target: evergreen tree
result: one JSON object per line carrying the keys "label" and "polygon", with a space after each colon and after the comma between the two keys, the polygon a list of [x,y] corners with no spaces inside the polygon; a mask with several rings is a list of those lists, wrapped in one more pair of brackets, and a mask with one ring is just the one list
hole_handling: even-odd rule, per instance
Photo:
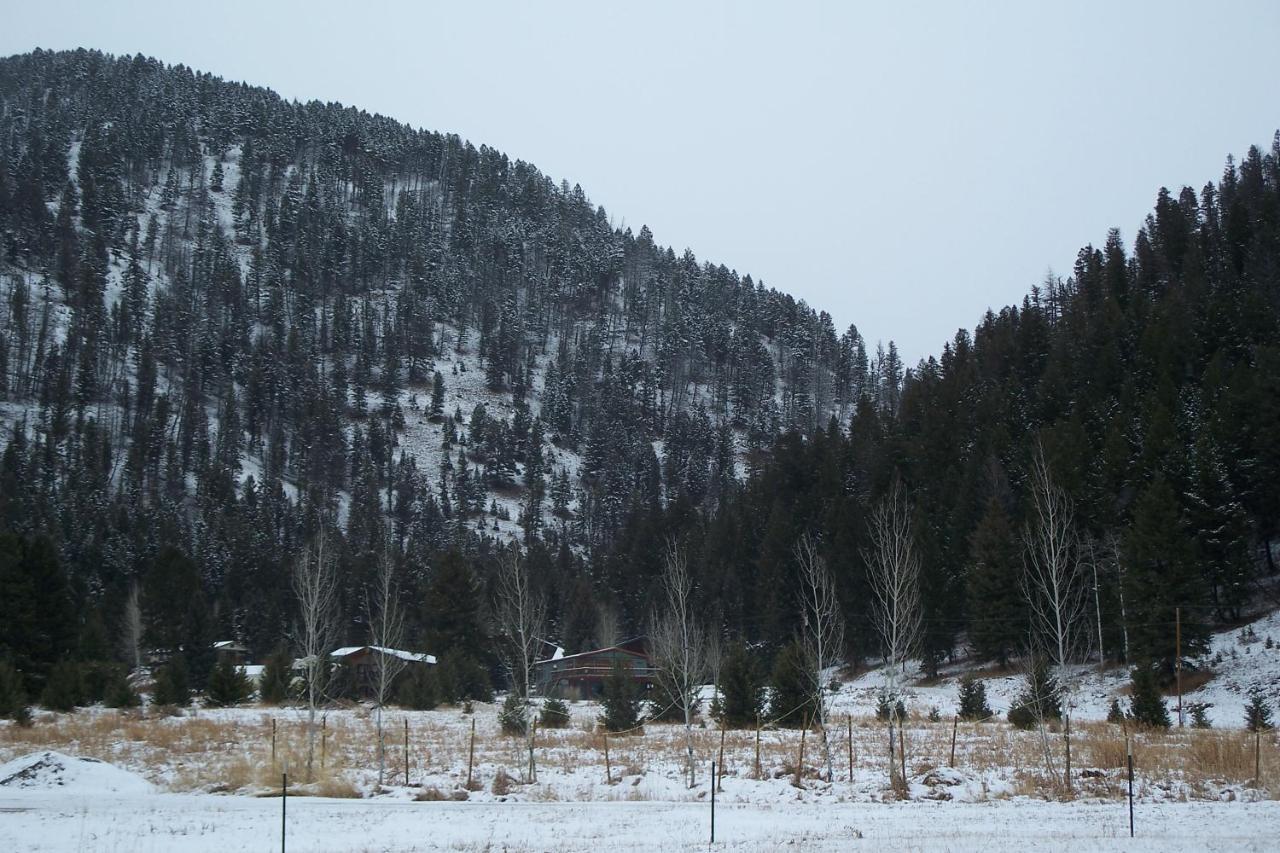
{"label": "evergreen tree", "polygon": [[1026,614],[1019,586],[1022,570],[1020,545],[1008,516],[999,502],[992,498],[971,539],[970,560],[966,589],[969,618],[969,638],[980,658],[997,660],[1005,666],[1026,634]]}
{"label": "evergreen tree", "polygon": [[1273,717],[1273,710],[1260,690],[1253,690],[1250,696],[1250,700],[1245,709],[1245,726],[1249,732],[1269,731],[1274,728]]}
{"label": "evergreen tree", "polygon": [[251,692],[251,686],[243,673],[231,663],[230,658],[225,656],[220,659],[211,672],[205,691],[207,703],[214,707],[225,707],[238,704],[246,700]]}
{"label": "evergreen tree", "polygon": [[1018,728],[1027,729],[1037,726],[1041,721],[1060,720],[1062,716],[1060,693],[1060,689],[1047,661],[1043,658],[1035,658],[1025,676],[1023,689],[1008,712],[1008,720]]}
{"label": "evergreen tree", "polygon": [[8,661],[0,659],[0,718],[17,719],[19,713],[27,707],[27,699],[22,676]]}
{"label": "evergreen tree", "polygon": [[1171,724],[1169,715],[1160,689],[1156,669],[1149,665],[1138,665],[1133,668],[1131,675],[1131,684],[1130,717],[1135,724],[1152,728],[1169,728]]}
{"label": "evergreen tree", "polygon": [[191,694],[188,671],[185,659],[181,654],[175,654],[157,671],[152,700],[155,705],[184,707],[190,704]]}
{"label": "evergreen tree", "polygon": [[608,732],[626,732],[637,728],[640,722],[641,708],[642,701],[638,687],[627,664],[615,658],[609,674],[604,681],[602,701],[603,712],[600,722]]}
{"label": "evergreen tree", "polygon": [[265,704],[274,705],[281,705],[289,698],[290,692],[292,657],[284,647],[278,647],[268,658],[260,675],[258,691],[260,700]]}
{"label": "evergreen tree", "polygon": [[40,704],[47,709],[58,711],[71,711],[84,702],[85,690],[82,668],[79,663],[71,661],[63,661],[54,665],[40,697]]}
{"label": "evergreen tree", "polygon": [[987,702],[985,683],[981,680],[970,676],[966,676],[960,680],[959,691],[959,703],[958,716],[967,721],[981,721],[992,717],[993,713]]}
{"label": "evergreen tree", "polygon": [[772,719],[779,724],[797,727],[807,725],[816,708],[812,682],[806,653],[798,641],[793,641],[782,648],[775,659],[771,677],[769,713]]}
{"label": "evergreen tree", "polygon": [[113,670],[114,675],[105,692],[104,702],[107,707],[122,709],[137,707],[141,705],[141,699],[130,683],[127,672],[122,668],[116,666]]}
{"label": "evergreen tree", "polygon": [[730,728],[754,727],[764,709],[765,691],[756,657],[739,641],[730,646],[723,662],[720,674],[720,690],[721,696],[719,708],[723,724]]}

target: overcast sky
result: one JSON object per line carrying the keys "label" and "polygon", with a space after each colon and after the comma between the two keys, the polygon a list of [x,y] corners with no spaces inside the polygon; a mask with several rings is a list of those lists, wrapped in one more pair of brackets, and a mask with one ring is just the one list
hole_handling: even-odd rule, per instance
{"label": "overcast sky", "polygon": [[286,97],[338,101],[494,146],[584,190],[621,226],[649,225],[658,241],[750,274],[832,313],[838,329],[855,322],[869,340],[895,338],[909,364],[939,349],[958,327],[972,328],[985,309],[1015,302],[1050,269],[1066,276],[1081,244],[1102,242],[1110,226],[1130,242],[1161,185],[1198,187],[1220,176],[1226,154],[1269,143],[1280,122],[1280,2],[1088,2],[980,4],[675,2],[491,3],[269,2],[119,3],[0,0],[0,54],[84,46],[119,54],[141,53],[275,89]]}

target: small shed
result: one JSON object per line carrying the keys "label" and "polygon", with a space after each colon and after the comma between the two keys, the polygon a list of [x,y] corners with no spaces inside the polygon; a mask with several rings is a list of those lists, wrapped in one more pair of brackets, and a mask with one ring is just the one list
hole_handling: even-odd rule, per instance
{"label": "small shed", "polygon": [[418,666],[435,665],[438,659],[433,655],[377,646],[367,645],[339,648],[330,653],[330,659],[348,669],[355,692],[364,699],[374,695],[377,672],[381,666],[383,657],[391,657],[404,661],[407,666]]}
{"label": "small shed", "polygon": [[611,673],[616,662],[621,662],[633,680],[646,692],[650,689],[655,679],[657,671],[647,653],[637,650],[640,644],[633,641],[626,644],[587,651],[571,655],[554,656],[534,663],[537,688],[542,695],[571,699],[597,699],[603,694],[604,683]]}
{"label": "small shed", "polygon": [[246,647],[239,643],[232,640],[223,640],[212,643],[212,647],[219,662],[225,660],[235,666],[240,666],[244,664],[248,651]]}

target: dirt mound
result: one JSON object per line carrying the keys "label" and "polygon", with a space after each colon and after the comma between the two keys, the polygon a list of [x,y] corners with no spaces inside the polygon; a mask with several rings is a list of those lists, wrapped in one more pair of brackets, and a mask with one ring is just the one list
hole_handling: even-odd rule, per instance
{"label": "dirt mound", "polygon": [[154,789],[151,783],[136,774],[96,759],[70,756],[53,751],[44,751],[29,754],[0,765],[0,789],[7,791],[51,791],[60,790],[75,793],[117,793],[124,794],[151,793]]}

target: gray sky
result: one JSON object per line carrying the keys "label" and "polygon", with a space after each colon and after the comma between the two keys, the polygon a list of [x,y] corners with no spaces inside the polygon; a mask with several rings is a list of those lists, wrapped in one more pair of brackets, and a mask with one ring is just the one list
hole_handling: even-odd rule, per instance
{"label": "gray sky", "polygon": [[287,97],[339,101],[491,145],[581,187],[621,225],[649,225],[658,241],[750,274],[832,313],[838,329],[855,322],[869,340],[896,338],[908,364],[939,349],[958,327],[972,328],[985,309],[1015,302],[1051,268],[1066,276],[1081,244],[1100,244],[1112,225],[1130,242],[1161,185],[1198,187],[1220,176],[1226,155],[1269,143],[1280,122],[1280,2],[1081,2],[996,4],[640,2],[523,3],[239,2],[181,4],[0,0],[0,54],[84,46],[127,55],[138,52],[272,88]]}

